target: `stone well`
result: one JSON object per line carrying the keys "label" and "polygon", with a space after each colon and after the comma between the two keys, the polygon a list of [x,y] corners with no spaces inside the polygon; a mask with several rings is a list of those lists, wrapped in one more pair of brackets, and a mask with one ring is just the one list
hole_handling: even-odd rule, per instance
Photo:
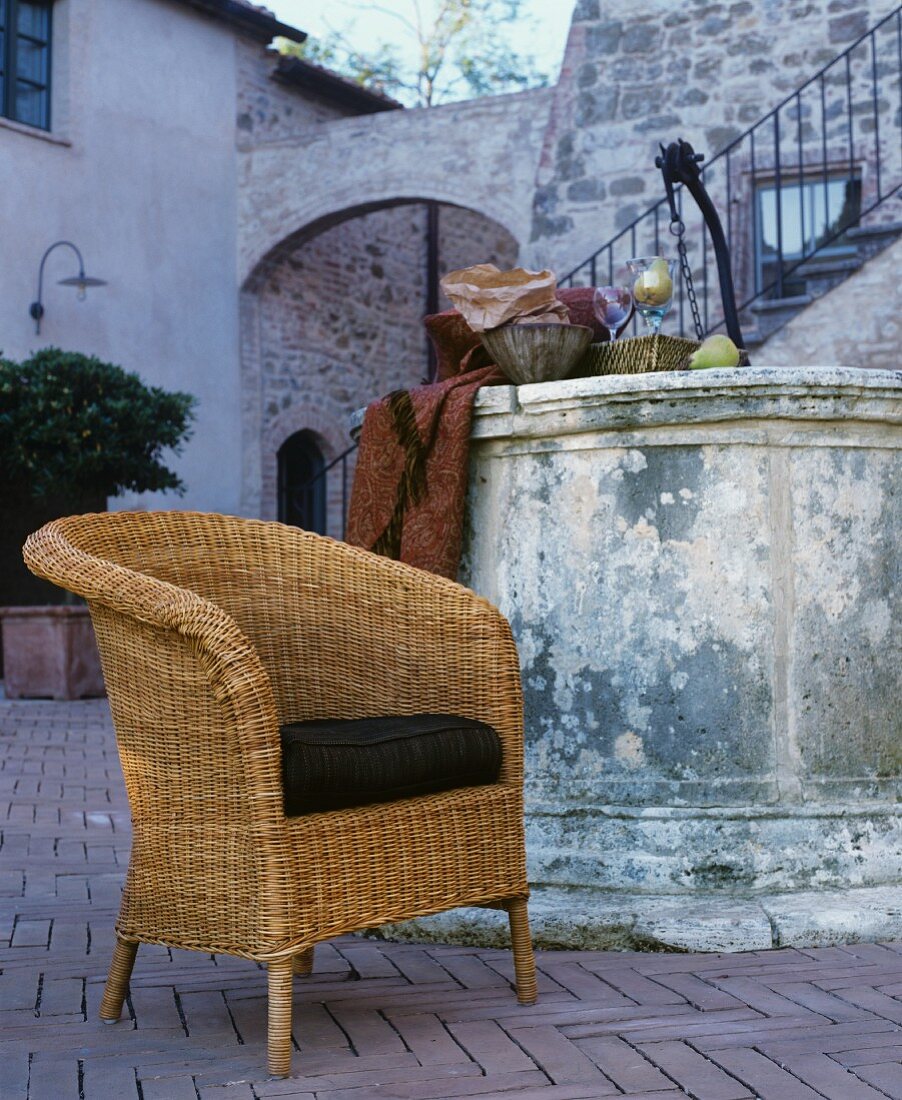
{"label": "stone well", "polygon": [[[669,945],[697,949],[740,949],[902,935],[902,822],[897,801],[902,773],[900,578],[902,373],[833,368],[749,369],[607,377],[480,391],[475,412],[463,580],[509,616],[522,660],[527,742],[527,828],[533,921],[539,942],[579,946]],[[498,923],[471,911],[427,921],[430,935],[483,937]]]}

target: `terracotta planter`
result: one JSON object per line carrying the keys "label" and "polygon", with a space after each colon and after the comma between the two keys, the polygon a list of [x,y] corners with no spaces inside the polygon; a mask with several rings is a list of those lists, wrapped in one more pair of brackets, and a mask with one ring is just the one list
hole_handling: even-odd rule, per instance
{"label": "terracotta planter", "polygon": [[89,613],[87,606],[0,607],[4,661],[6,698],[33,698],[74,699],[105,694],[100,661]]}
{"label": "terracotta planter", "polygon": [[[63,604],[72,597],[62,589],[33,575],[25,566],[22,556],[22,548],[27,536],[49,521],[60,516],[106,510],[106,497],[93,495],[77,497],[56,496],[33,498],[16,486],[5,486],[0,501],[0,608],[29,606],[40,607]],[[3,676],[3,656],[0,648],[0,676]]]}

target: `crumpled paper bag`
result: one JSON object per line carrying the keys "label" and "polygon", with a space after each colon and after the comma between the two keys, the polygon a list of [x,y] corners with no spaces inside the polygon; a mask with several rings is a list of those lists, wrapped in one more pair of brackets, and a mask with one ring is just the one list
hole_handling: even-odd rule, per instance
{"label": "crumpled paper bag", "polygon": [[493,264],[481,264],[450,272],[439,281],[443,291],[475,332],[483,332],[505,324],[552,323],[569,324],[569,314],[566,306],[556,298],[556,276],[549,270],[535,272],[520,268],[502,271]]}

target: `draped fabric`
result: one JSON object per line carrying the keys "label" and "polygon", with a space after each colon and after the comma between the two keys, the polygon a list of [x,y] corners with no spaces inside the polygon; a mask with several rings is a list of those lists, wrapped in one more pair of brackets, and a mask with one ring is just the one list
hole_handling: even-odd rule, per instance
{"label": "draped fabric", "polygon": [[[460,314],[452,310],[425,318],[425,325],[436,350],[437,382],[407,390],[398,390],[370,404],[365,414],[348,518],[347,542],[454,580],[457,576],[462,543],[464,510],[468,478],[468,454],[474,397],[481,386],[510,384]],[[569,310],[572,323],[593,326],[596,341],[608,338],[592,314],[592,288],[559,291]]]}

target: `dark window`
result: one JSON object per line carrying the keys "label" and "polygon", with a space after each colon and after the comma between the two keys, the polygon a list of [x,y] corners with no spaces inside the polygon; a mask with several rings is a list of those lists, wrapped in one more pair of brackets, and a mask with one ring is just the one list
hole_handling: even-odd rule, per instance
{"label": "dark window", "polygon": [[50,66],[51,0],[0,0],[0,115],[43,129],[50,129]]}
{"label": "dark window", "polygon": [[324,468],[325,464],[324,457],[312,433],[305,430],[296,433],[287,439],[278,452],[278,521],[321,534],[326,534],[326,504]]}
{"label": "dark window", "polygon": [[[775,296],[776,288],[772,286],[777,278],[779,244],[778,225],[782,231],[782,251],[784,271],[817,251],[819,256],[840,256],[853,250],[845,231],[857,222],[861,208],[861,179],[842,176],[784,183],[780,189],[780,207],[778,220],[777,188],[772,184],[759,187],[756,198],[756,291]],[[804,293],[804,280],[796,274],[788,274],[783,283],[783,297]]]}

